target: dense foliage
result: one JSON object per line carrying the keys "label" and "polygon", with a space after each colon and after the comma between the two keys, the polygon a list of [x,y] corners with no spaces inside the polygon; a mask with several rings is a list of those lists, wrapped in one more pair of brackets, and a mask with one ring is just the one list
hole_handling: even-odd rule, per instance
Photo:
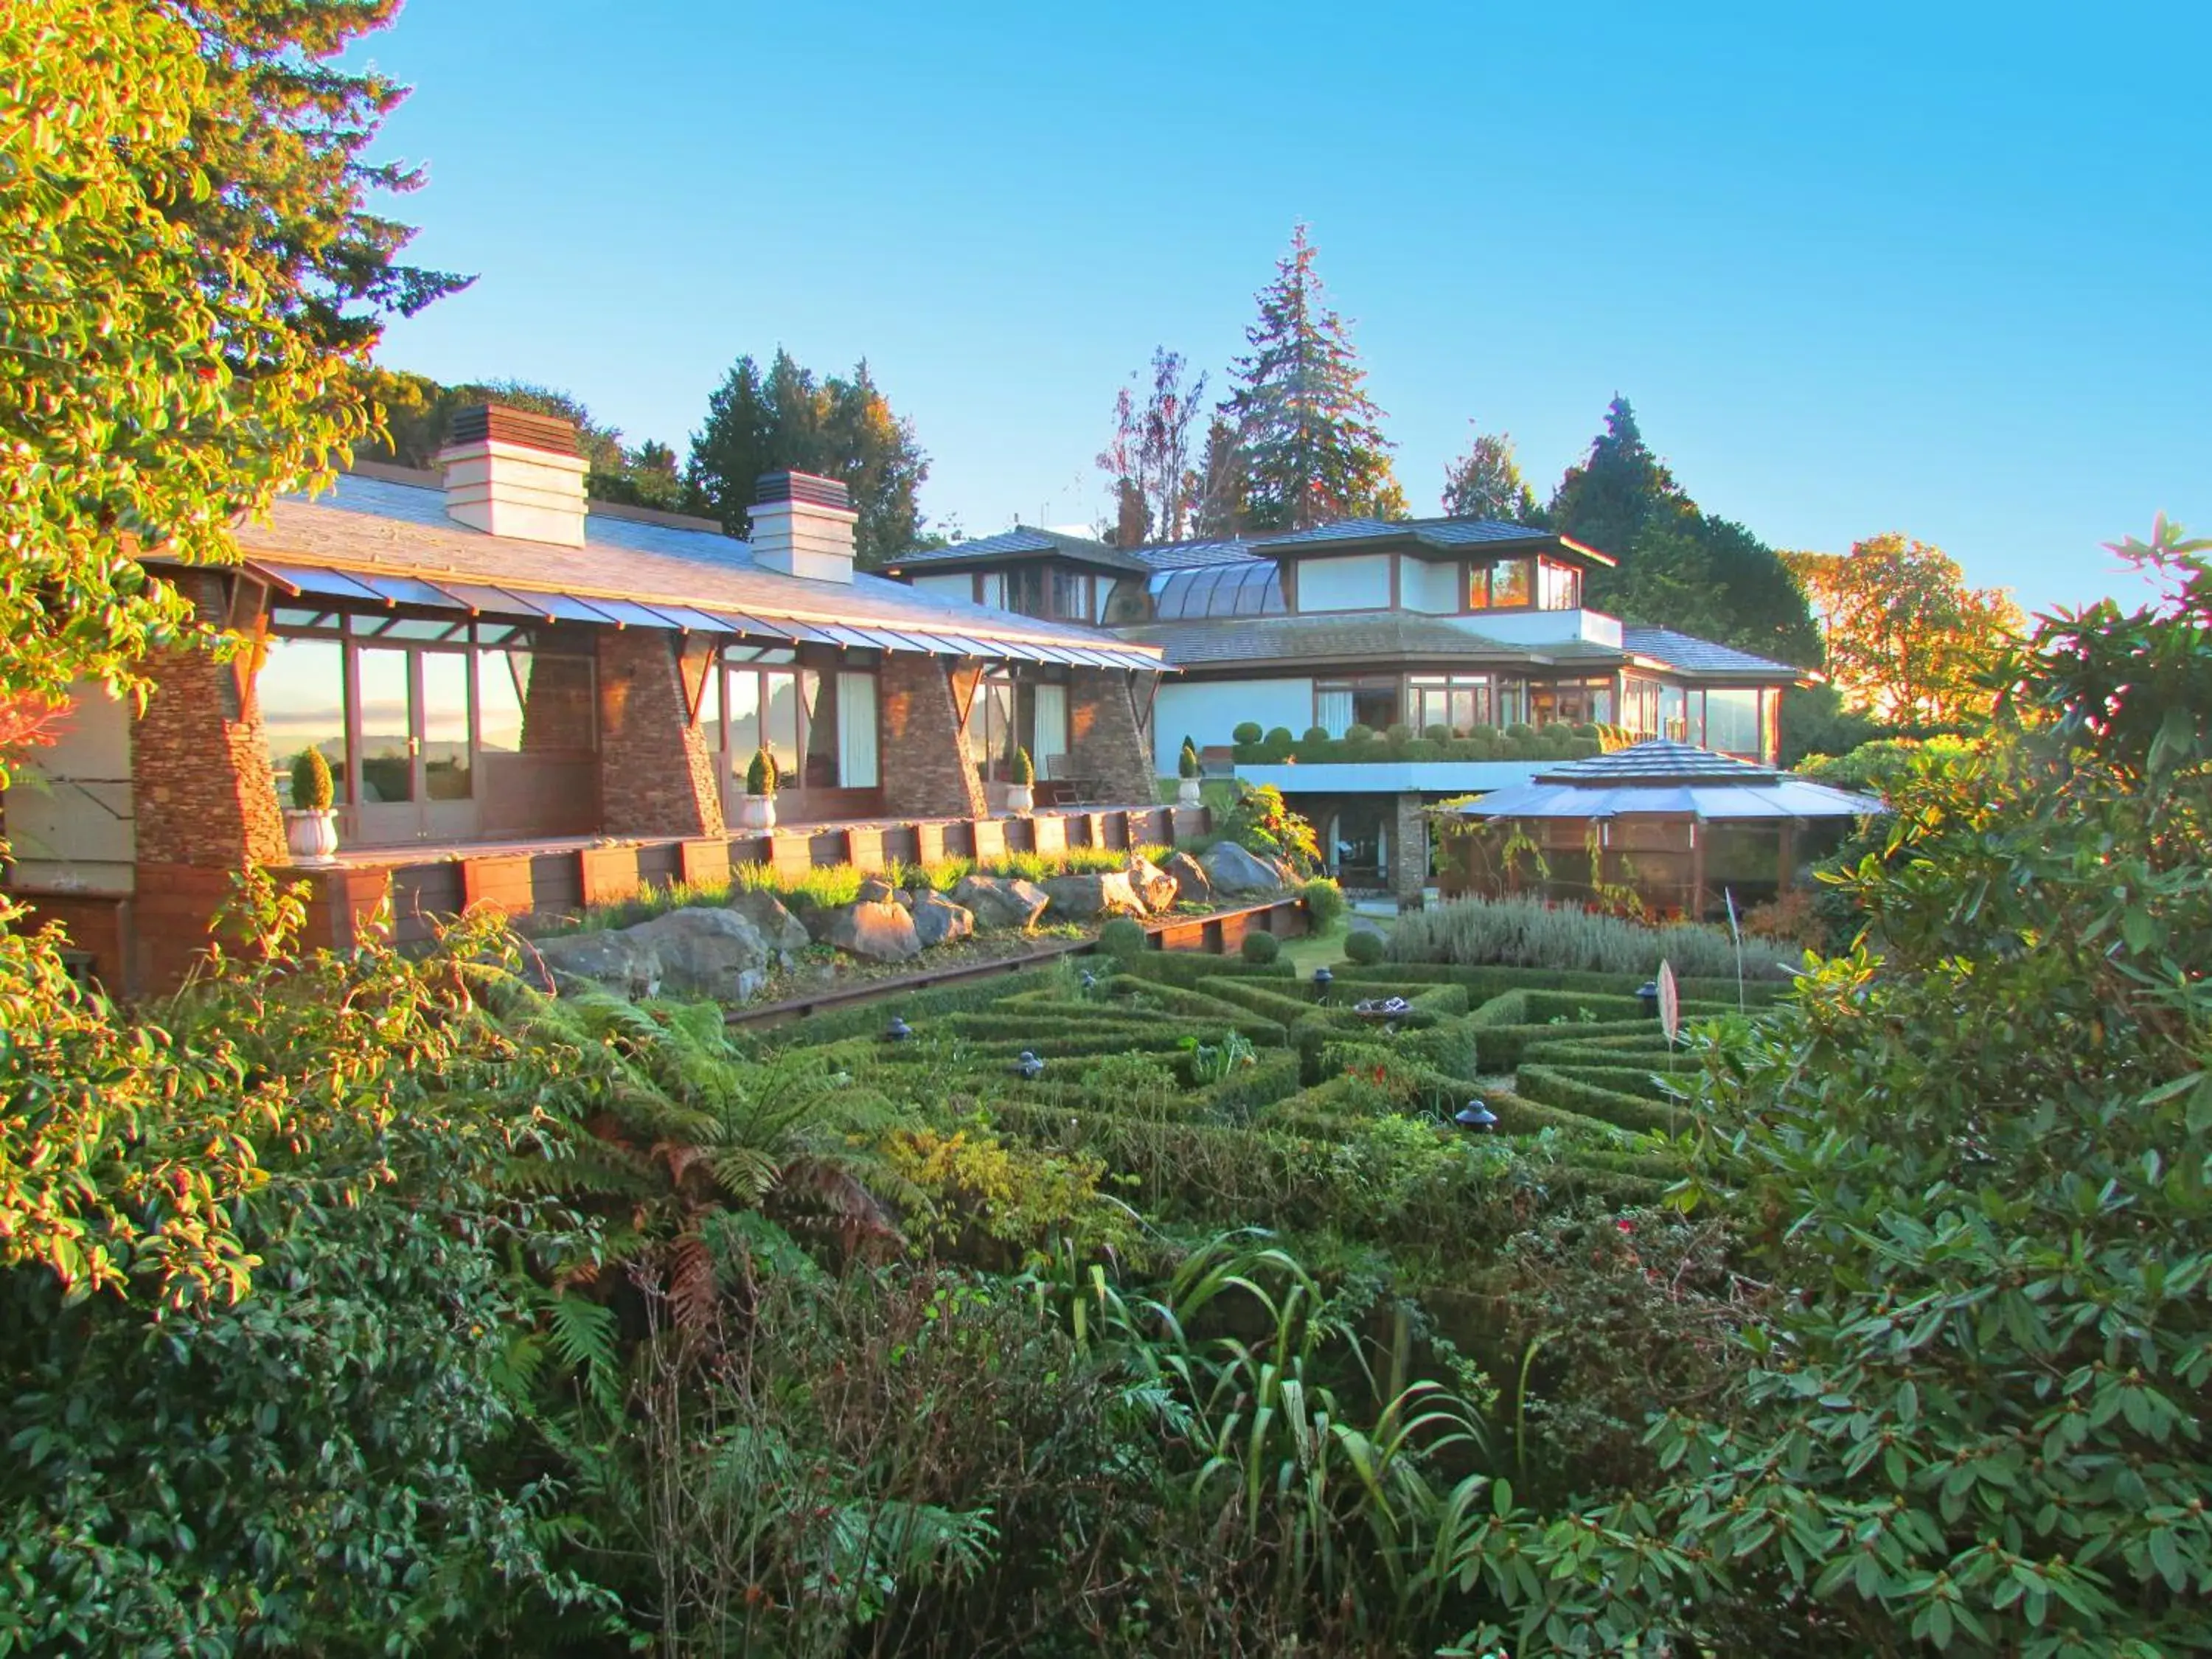
{"label": "dense foliage", "polygon": [[453,283],[396,263],[408,232],[364,210],[371,189],[410,187],[414,174],[359,160],[401,93],[382,76],[319,62],[394,12],[396,0],[283,0],[250,9],[178,3],[121,8],[78,0],[8,0],[0,14],[0,299],[8,344],[0,362],[0,512],[5,513],[9,552],[0,578],[0,637],[7,640],[5,692],[57,696],[81,676],[131,684],[143,652],[187,628],[190,611],[130,555],[155,543],[185,562],[227,558],[233,517],[323,474],[331,458],[368,433],[369,414],[354,373],[386,311],[415,309]]}
{"label": "dense foliage", "polygon": [[865,568],[878,567],[921,543],[923,521],[917,495],[930,467],[909,421],[895,412],[863,360],[848,375],[818,377],[779,348],[765,373],[750,356],[741,356],[711,395],[703,427],[693,435],[684,475],[689,508],[717,518],[732,535],[746,536],[757,481],[766,473],[791,470],[836,479],[847,484],[858,520],[854,531],[856,557]]}

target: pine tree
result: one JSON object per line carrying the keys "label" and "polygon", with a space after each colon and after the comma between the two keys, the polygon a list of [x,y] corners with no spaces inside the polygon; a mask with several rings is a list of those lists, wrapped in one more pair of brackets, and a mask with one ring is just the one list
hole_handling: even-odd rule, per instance
{"label": "pine tree", "polygon": [[1820,662],[1820,640],[1802,590],[1777,553],[1741,525],[1704,512],[1644,442],[1629,400],[1616,394],[1586,459],[1568,470],[1553,495],[1547,517],[1555,532],[1616,558],[1617,567],[1591,570],[1585,589],[1590,604],[1630,619],[1703,635],[1783,661],[1810,666]]}
{"label": "pine tree", "polygon": [[1299,223],[1274,282],[1258,295],[1259,319],[1246,332],[1251,352],[1234,362],[1235,389],[1224,404],[1243,455],[1247,519],[1255,528],[1302,529],[1348,515],[1402,516],[1405,510],[1379,422],[1383,416],[1364,391],[1364,378],[1343,319],[1327,306],[1305,225]]}
{"label": "pine tree", "polygon": [[1528,525],[1538,523],[1540,511],[1516,461],[1513,442],[1510,434],[1476,433],[1466,454],[1448,465],[1442,503],[1446,514]]}

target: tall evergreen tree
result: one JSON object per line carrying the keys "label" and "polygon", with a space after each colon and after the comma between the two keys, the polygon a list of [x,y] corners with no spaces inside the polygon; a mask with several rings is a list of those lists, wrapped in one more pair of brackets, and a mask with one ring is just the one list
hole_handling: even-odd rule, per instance
{"label": "tall evergreen tree", "polygon": [[780,347],[765,374],[750,356],[741,356],[711,398],[707,422],[692,440],[685,485],[692,508],[719,518],[733,534],[748,535],[754,487],[763,473],[790,469],[838,479],[847,483],[860,519],[855,529],[856,554],[862,566],[875,568],[914,548],[921,540],[922,518],[916,497],[929,468],[909,422],[896,415],[862,361],[849,377],[817,378]]}
{"label": "tall evergreen tree", "polygon": [[1218,413],[1210,424],[1200,464],[1193,513],[1192,533],[1201,538],[1234,537],[1248,520],[1247,470],[1235,428]]}
{"label": "tall evergreen tree", "polygon": [[1466,453],[1448,465],[1441,505],[1448,515],[1534,525],[1539,520],[1540,508],[1516,461],[1514,444],[1510,434],[1477,432]]}
{"label": "tall evergreen tree", "polygon": [[1233,364],[1234,391],[1222,408],[1231,416],[1243,457],[1248,521],[1256,528],[1303,529],[1348,515],[1403,516],[1405,500],[1394,478],[1380,410],[1370,401],[1345,320],[1327,305],[1305,225],[1299,223],[1273,283],[1258,294],[1259,318],[1246,332],[1250,351]]}
{"label": "tall evergreen tree", "polygon": [[1628,399],[1616,395],[1585,459],[1567,470],[1552,496],[1547,515],[1552,530],[1618,560],[1617,568],[1592,571],[1586,590],[1591,604],[1635,621],[1696,633],[1786,662],[1811,667],[1820,660],[1820,637],[1802,589],[1778,554],[1740,524],[1703,512],[1644,442]]}

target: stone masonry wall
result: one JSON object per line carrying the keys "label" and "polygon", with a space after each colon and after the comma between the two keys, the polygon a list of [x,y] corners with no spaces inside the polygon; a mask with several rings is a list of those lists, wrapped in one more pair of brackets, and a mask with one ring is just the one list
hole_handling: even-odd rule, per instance
{"label": "stone masonry wall", "polygon": [[1158,793],[1150,746],[1139,729],[1128,674],[1115,670],[1076,668],[1070,671],[1068,708],[1071,767],[1077,775],[1102,780],[1108,798],[1120,805],[1149,805],[1158,800]]}
{"label": "stone masonry wall", "polygon": [[958,717],[951,678],[941,659],[902,653],[886,654],[879,672],[880,771],[885,811],[894,816],[982,817],[986,812],[985,799]]}
{"label": "stone masonry wall", "polygon": [[1405,793],[1395,797],[1395,818],[1390,846],[1392,891],[1401,901],[1418,902],[1430,878],[1429,826],[1420,794]]}
{"label": "stone masonry wall", "polygon": [[[249,694],[241,708],[234,669],[203,649],[185,646],[156,652],[146,664],[155,687],[132,730],[132,797],[137,860],[142,863],[235,869],[248,864],[283,863],[286,856],[283,825],[258,701]],[[225,611],[222,578],[212,571],[187,573],[179,583],[204,620],[220,621]]]}
{"label": "stone masonry wall", "polygon": [[722,836],[725,830],[714,757],[689,715],[700,676],[709,671],[708,659],[696,653],[680,658],[675,636],[656,629],[601,630],[598,641],[599,751],[602,830],[607,835],[678,838]]}

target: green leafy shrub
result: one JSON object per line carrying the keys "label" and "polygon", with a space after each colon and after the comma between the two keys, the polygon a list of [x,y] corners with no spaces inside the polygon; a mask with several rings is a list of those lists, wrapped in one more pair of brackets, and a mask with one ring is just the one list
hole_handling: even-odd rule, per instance
{"label": "green leafy shrub", "polygon": [[1263,728],[1257,723],[1249,720],[1238,723],[1232,730],[1232,741],[1238,745],[1256,745],[1263,740]]}
{"label": "green leafy shrub", "polygon": [[1242,784],[1237,799],[1220,827],[1223,836],[1252,853],[1287,861],[1297,872],[1310,872],[1320,863],[1318,841],[1311,823],[1289,807],[1279,790],[1272,785]]}
{"label": "green leafy shrub", "polygon": [[1186,780],[1200,778],[1203,775],[1203,766],[1197,749],[1192,738],[1187,735],[1178,753],[1178,775]]}
{"label": "green leafy shrub", "polygon": [[1279,941],[1270,933],[1254,931],[1244,934],[1240,948],[1240,954],[1245,962],[1258,965],[1265,965],[1276,962],[1280,953]]}
{"label": "green leafy shrub", "polygon": [[325,811],[331,810],[334,799],[334,781],[328,761],[319,749],[310,746],[302,750],[293,760],[290,769],[291,805],[295,810]]}
{"label": "green leafy shrub", "polygon": [[1355,964],[1370,965],[1381,963],[1386,955],[1386,942],[1380,933],[1363,929],[1351,933],[1345,942],[1345,953],[1348,960]]}
{"label": "green leafy shrub", "polygon": [[1356,722],[1347,726],[1342,739],[1348,745],[1358,745],[1369,744],[1376,741],[1376,734],[1371,727]]}
{"label": "green leafy shrub", "polygon": [[1449,743],[1454,739],[1455,734],[1451,727],[1445,723],[1431,723],[1424,728],[1422,735],[1429,740],[1440,744]]}
{"label": "green leafy shrub", "polygon": [[1530,742],[1536,735],[1536,728],[1524,722],[1508,723],[1503,729],[1503,735],[1517,744]]}
{"label": "green leafy shrub", "polygon": [[775,757],[766,748],[757,749],[748,765],[746,775],[746,787],[748,793],[758,797],[772,797],[777,793],[780,782],[778,769]]}
{"label": "green leafy shrub", "polygon": [[1033,786],[1035,780],[1035,769],[1028,750],[1024,747],[1017,747],[1010,767],[1010,781],[1015,787],[1024,787]]}
{"label": "green leafy shrub", "polygon": [[1444,744],[1428,738],[1409,738],[1400,746],[1400,758],[1411,762],[1431,762],[1445,758]]}
{"label": "green leafy shrub", "polygon": [[1307,729],[1301,741],[1306,744],[1327,744],[1333,740],[1327,726],[1316,724]]}
{"label": "green leafy shrub", "polygon": [[1141,924],[1128,917],[1118,917],[1106,922],[1100,930],[1097,941],[1099,950],[1116,957],[1129,958],[1146,951],[1148,936]]}
{"label": "green leafy shrub", "polygon": [[1325,877],[1316,877],[1301,884],[1298,896],[1305,901],[1311,927],[1316,933],[1327,932],[1343,918],[1348,908],[1348,902],[1336,880]]}

